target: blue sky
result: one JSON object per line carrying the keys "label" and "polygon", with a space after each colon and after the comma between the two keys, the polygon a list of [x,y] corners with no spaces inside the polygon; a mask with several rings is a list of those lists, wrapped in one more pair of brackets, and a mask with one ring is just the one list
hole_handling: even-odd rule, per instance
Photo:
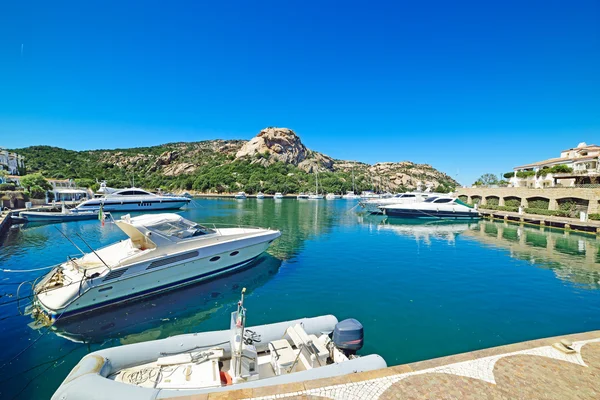
{"label": "blue sky", "polygon": [[308,147],[334,157],[368,162],[408,160],[431,164],[468,185],[484,172],[500,173],[527,162],[558,156],[560,151],[582,141],[600,143],[600,1],[452,1],[356,1],[189,2],[133,1],[22,1],[0,3],[0,146],[12,148],[45,143],[71,149],[117,148],[222,138],[249,139],[267,125],[293,128]]}

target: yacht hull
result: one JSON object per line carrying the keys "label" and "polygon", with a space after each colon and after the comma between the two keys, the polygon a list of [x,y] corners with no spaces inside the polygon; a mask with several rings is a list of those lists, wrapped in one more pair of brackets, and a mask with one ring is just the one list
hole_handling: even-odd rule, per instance
{"label": "yacht hull", "polygon": [[[144,200],[140,201],[126,200],[106,200],[102,202],[104,211],[114,211],[121,212],[138,211],[143,212],[148,211],[161,210],[178,209],[186,205],[192,200],[187,199],[185,200]],[[86,210],[95,211],[100,208],[100,203],[95,203],[90,205],[82,204],[76,208],[79,210],[84,211]]]}
{"label": "yacht hull", "polygon": [[222,275],[229,274],[246,267],[268,248],[271,241],[278,237],[278,234],[256,238],[248,238],[242,243],[236,243],[236,247],[223,245],[200,254],[198,258],[183,262],[170,264],[160,268],[151,268],[152,264],[146,261],[129,267],[128,269],[136,268],[137,273],[129,274],[122,278],[110,279],[102,277],[100,282],[92,284],[64,307],[55,309],[47,305],[53,292],[38,294],[36,301],[49,318],[53,321],[70,317],[93,310],[117,304],[168,291],[192,284],[213,279]]}
{"label": "yacht hull", "polygon": [[478,219],[480,217],[477,211],[463,211],[441,210],[433,210],[405,209],[383,208],[382,213],[388,216],[404,218],[434,219]]}

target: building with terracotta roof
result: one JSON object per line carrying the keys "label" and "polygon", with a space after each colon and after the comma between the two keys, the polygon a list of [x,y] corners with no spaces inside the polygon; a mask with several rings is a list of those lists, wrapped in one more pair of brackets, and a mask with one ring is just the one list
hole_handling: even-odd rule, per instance
{"label": "building with terracotta roof", "polygon": [[594,144],[590,145],[583,142],[576,147],[561,151],[560,157],[548,159],[515,167],[514,174],[509,180],[511,186],[518,187],[525,187],[538,188],[560,186],[573,186],[583,184],[600,184],[600,146]]}

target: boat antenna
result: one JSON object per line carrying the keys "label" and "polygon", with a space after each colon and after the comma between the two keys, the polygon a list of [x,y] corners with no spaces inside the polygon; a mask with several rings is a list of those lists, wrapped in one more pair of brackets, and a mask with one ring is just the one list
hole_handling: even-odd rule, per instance
{"label": "boat antenna", "polygon": [[75,233],[75,235],[81,239],[86,245],[96,256],[109,270],[109,271],[113,271],[112,270],[106,263],[96,252],[78,233]]}
{"label": "boat antenna", "polygon": [[75,247],[84,255],[85,255],[85,251],[84,253],[74,242],[59,229],[55,226],[52,226],[64,237]]}

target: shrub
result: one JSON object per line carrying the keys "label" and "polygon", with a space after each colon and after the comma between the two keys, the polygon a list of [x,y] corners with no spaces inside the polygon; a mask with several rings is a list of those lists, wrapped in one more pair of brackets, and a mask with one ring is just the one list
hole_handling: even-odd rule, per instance
{"label": "shrub", "polygon": [[509,179],[513,177],[514,177],[515,174],[514,171],[510,171],[512,172],[508,172],[504,174],[503,175],[504,178]]}
{"label": "shrub", "polygon": [[44,199],[46,196],[46,189],[45,191],[42,187],[35,185],[30,187],[29,193],[28,193],[31,198],[36,199]]}
{"label": "shrub", "polygon": [[14,191],[16,187],[15,184],[9,183],[2,183],[4,184],[0,184],[0,190],[5,191]]}
{"label": "shrub", "polygon": [[511,207],[515,207],[517,208],[519,207],[521,203],[520,200],[514,199],[507,199],[509,200],[505,200],[505,206]]}
{"label": "shrub", "polygon": [[488,204],[486,205],[494,206],[498,206],[499,204],[499,200],[498,198],[492,197],[493,198],[488,198],[486,202]]}
{"label": "shrub", "polygon": [[589,219],[594,220],[600,220],[600,213],[595,213],[593,214],[589,214],[588,217]]}
{"label": "shrub", "polygon": [[537,208],[525,208],[525,212],[528,213],[542,215],[554,216],[565,217],[569,217],[569,213],[561,210],[535,209]]}
{"label": "shrub", "polygon": [[539,199],[537,200],[532,200],[528,202],[528,207],[532,209],[543,209],[547,210],[549,207],[549,200]]}
{"label": "shrub", "polygon": [[537,175],[535,171],[518,171],[516,175],[517,175],[518,178],[525,178]]}
{"label": "shrub", "polygon": [[518,211],[518,207],[511,206],[507,206],[491,205],[488,203],[488,205],[482,206],[480,207],[483,209],[488,209],[492,210],[505,211],[516,212]]}

